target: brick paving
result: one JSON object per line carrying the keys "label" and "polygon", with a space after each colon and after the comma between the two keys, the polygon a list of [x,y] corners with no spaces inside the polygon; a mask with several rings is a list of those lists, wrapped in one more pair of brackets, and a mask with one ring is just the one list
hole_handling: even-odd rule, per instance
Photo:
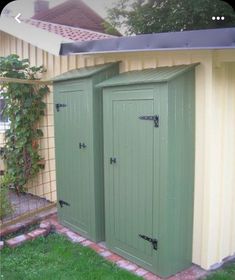
{"label": "brick paving", "polygon": [[31,239],[31,237],[25,234],[20,235],[18,236],[5,241],[6,245],[9,247],[14,248]]}
{"label": "brick paving", "polygon": [[34,230],[28,233],[27,232],[27,236],[29,236],[31,240],[33,240],[38,237],[41,236],[45,236],[49,234],[50,233],[46,230],[48,229],[39,229],[41,228]]}
{"label": "brick paving", "polygon": [[[44,214],[38,215],[37,219],[33,218],[6,228],[0,231],[0,236],[3,236],[12,233],[28,226],[36,222],[34,220],[41,221],[39,228],[32,231],[26,234],[23,234],[5,241],[5,244],[2,242],[0,242],[0,250],[6,245],[13,248],[18,246],[25,242],[36,238],[40,236],[45,236],[52,231],[56,232],[67,237],[70,241],[74,243],[78,243],[82,245],[90,248],[109,261],[116,264],[117,266],[130,272],[141,277],[146,280],[161,280],[163,279],[131,262],[116,254],[107,249],[104,243],[96,243],[67,228],[63,226],[58,222],[57,217],[55,213],[51,212],[48,217]],[[166,280],[195,280],[200,278],[206,275],[208,272],[195,265],[191,265],[193,266],[186,270],[168,278],[163,278]]]}
{"label": "brick paving", "polygon": [[142,277],[148,273],[148,271],[142,268],[137,268],[139,269],[136,269],[134,273],[138,276]]}
{"label": "brick paving", "polygon": [[56,212],[57,212],[55,207],[50,210],[45,211],[41,213],[35,215],[15,224],[4,227],[4,223],[2,226],[1,224],[0,233],[0,237],[5,236],[9,234],[14,233],[24,228],[26,228],[31,225],[35,224],[41,221],[48,219],[49,217],[54,215],[55,217]]}

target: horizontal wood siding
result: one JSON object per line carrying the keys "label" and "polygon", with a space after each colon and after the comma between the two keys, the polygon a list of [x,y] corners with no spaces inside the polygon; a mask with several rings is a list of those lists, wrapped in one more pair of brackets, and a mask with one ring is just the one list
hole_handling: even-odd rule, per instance
{"label": "horizontal wood siding", "polygon": [[[45,79],[50,78],[74,68],[80,68],[109,62],[122,61],[120,67],[121,72],[166,66],[200,62],[196,69],[196,144],[194,220],[193,262],[207,269],[212,265],[221,262],[222,259],[235,253],[235,174],[234,170],[235,162],[235,63],[235,50],[176,51],[124,53],[108,54],[62,57],[56,57],[13,37],[1,32],[0,37],[0,55],[5,56],[16,52],[21,58],[29,58],[32,64],[39,65],[43,64],[48,71],[43,75]],[[49,144],[51,152],[47,156],[47,160],[50,164],[50,168],[54,168],[55,164],[52,151],[54,147],[53,128],[53,93],[48,99],[49,105],[50,125],[45,124],[45,128],[50,136]],[[55,191],[54,170],[52,173],[53,185],[48,187]],[[42,172],[41,177],[48,176]],[[42,146],[46,145],[42,140]]]}

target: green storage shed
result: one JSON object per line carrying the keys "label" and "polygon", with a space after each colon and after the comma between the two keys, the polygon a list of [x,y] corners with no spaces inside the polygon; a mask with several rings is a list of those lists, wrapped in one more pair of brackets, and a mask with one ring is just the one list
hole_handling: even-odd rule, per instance
{"label": "green storage shed", "polygon": [[54,100],[55,106],[54,110],[55,120],[55,137],[56,159],[57,196],[58,206],[58,213],[59,221],[64,225],[78,232],[94,241],[104,240],[104,203],[103,160],[102,97],[102,90],[95,87],[95,85],[119,73],[119,66],[116,62],[115,64],[107,64],[70,71],[55,78],[54,81]]}
{"label": "green storage shed", "polygon": [[98,87],[103,89],[104,131],[104,152],[106,239],[108,248],[153,272],[162,276],[169,276],[190,266],[192,262],[193,197],[194,188],[195,120],[195,65],[181,65],[183,66],[163,67],[123,73],[99,84]]}

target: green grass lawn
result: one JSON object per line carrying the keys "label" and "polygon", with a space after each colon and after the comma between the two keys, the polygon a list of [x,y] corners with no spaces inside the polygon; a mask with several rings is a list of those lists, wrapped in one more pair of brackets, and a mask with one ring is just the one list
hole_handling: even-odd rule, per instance
{"label": "green grass lawn", "polygon": [[207,277],[205,280],[235,280],[235,262],[231,263],[229,263],[224,266],[223,268]]}
{"label": "green grass lawn", "polygon": [[73,244],[64,237],[56,234],[52,234],[45,238],[39,238],[33,241],[28,242],[16,248],[12,249],[5,247],[1,252],[1,260],[0,279],[3,280],[118,280],[138,280],[142,279],[125,271],[120,269],[111,263],[106,261],[95,252],[90,249],[77,244]]}

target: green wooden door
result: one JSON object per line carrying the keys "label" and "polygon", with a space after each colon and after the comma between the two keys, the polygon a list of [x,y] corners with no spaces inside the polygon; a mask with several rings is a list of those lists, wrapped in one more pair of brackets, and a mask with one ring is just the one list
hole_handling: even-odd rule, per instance
{"label": "green wooden door", "polygon": [[62,200],[70,204],[69,206],[65,205],[61,208],[59,204],[58,205],[59,217],[62,223],[76,230],[85,235],[87,235],[89,228],[89,217],[90,217],[88,201],[89,201],[89,155],[88,155],[90,146],[88,134],[88,96],[81,83],[74,86],[61,86],[55,87],[55,91],[54,104],[65,104],[67,107],[61,107],[58,113],[55,109],[55,128],[56,150],[56,167],[57,179],[58,201]]}
{"label": "green wooden door", "polygon": [[[141,238],[139,234],[154,238],[157,233],[154,231],[157,216],[153,213],[153,201],[156,190],[154,186],[154,170],[154,150],[159,147],[158,142],[158,137],[156,133],[157,128],[154,127],[154,122],[150,120],[142,120],[138,117],[145,116],[152,116],[157,113],[156,108],[156,102],[153,97],[153,89],[137,90],[117,91],[113,94],[109,92],[104,98],[104,102],[105,158],[105,184],[106,206],[106,238],[109,247],[118,253],[128,258],[149,269],[154,270],[153,266],[154,256],[156,252],[153,248],[151,243]],[[111,160],[116,158],[116,163]]]}

